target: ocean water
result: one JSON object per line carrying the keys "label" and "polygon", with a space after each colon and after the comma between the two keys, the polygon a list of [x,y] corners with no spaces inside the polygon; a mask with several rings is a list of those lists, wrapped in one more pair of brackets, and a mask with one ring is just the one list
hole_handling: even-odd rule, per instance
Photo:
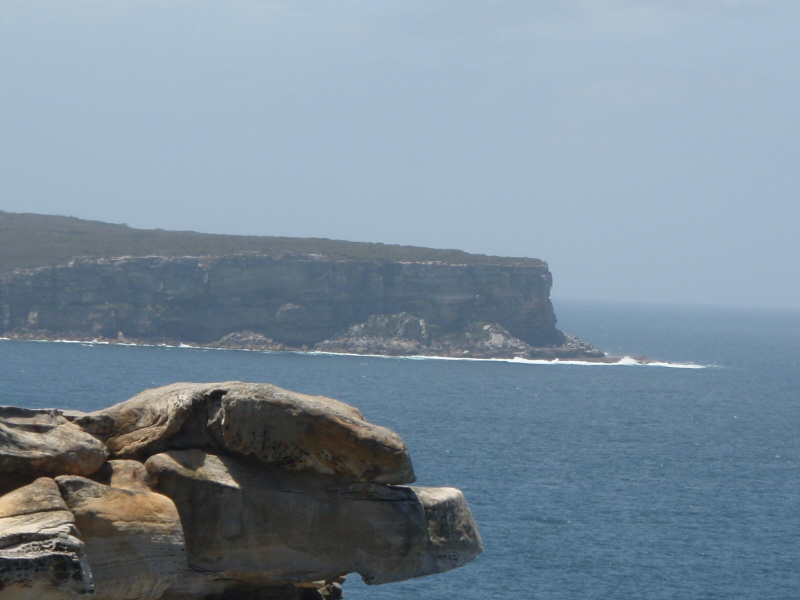
{"label": "ocean water", "polygon": [[353,575],[344,587],[347,599],[444,599],[531,598],[552,600],[601,599],[800,599],[800,312],[665,307],[556,302],[560,328],[612,353],[642,355],[703,368],[670,368],[654,366],[601,366],[365,357],[0,341],[0,404],[92,410],[121,401],[144,389],[177,381],[262,380],[302,392],[332,396],[359,407],[368,419],[399,431],[410,449],[420,485],[458,487],[465,492],[481,531],[486,550],[473,563],[448,573],[396,584],[368,588]]}

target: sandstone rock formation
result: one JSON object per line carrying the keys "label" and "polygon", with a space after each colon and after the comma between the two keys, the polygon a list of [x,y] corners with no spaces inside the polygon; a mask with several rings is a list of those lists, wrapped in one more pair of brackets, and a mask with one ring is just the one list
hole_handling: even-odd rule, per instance
{"label": "sandstone rock formation", "polygon": [[[459,491],[416,492],[413,488],[360,483],[344,483],[334,478],[283,472],[277,469],[257,468],[237,458],[211,455],[198,450],[174,451],[152,457],[145,463],[155,488],[175,501],[186,528],[189,567],[209,577],[247,582],[251,585],[330,580],[344,573],[357,572],[369,583],[387,583],[447,570],[471,560],[476,554],[477,529]],[[448,556],[452,563],[442,566],[440,556]],[[444,496],[454,505],[442,510]]]}
{"label": "sandstone rock formation", "polygon": [[106,460],[109,452],[102,443],[65,418],[61,411],[46,409],[42,410],[13,407],[0,407],[0,475],[4,479],[0,484],[0,493],[11,482],[30,481],[42,476],[54,476],[59,474],[92,475]]}
{"label": "sandstone rock formation", "polygon": [[0,596],[17,600],[70,600],[91,594],[93,587],[91,575],[82,542],[76,529],[74,516],[68,509],[53,479],[41,478],[34,482],[0,497]]}
{"label": "sandstone rock formation", "polygon": [[128,401],[83,417],[77,421],[91,431],[104,432],[105,441],[112,456],[122,458],[142,458],[168,449],[205,448],[251,457],[286,470],[308,470],[334,475],[346,481],[368,481],[387,484],[408,484],[415,480],[408,452],[401,438],[394,432],[367,422],[358,410],[342,402],[321,396],[313,397],[285,390],[273,385],[227,382],[215,384],[177,384],[143,392]]}
{"label": "sandstone rock formation", "polygon": [[167,498],[150,490],[144,465],[135,461],[113,460],[106,465],[106,473],[99,474],[108,481],[108,485],[82,477],[67,475],[56,477],[55,481],[69,509],[75,517],[76,526],[85,544],[94,582],[93,600],[149,600],[159,598],[186,567],[184,535],[179,514],[172,502]]}
{"label": "sandstone rock formation", "polygon": [[[206,384],[182,383],[144,392],[128,401],[95,413],[3,408],[1,412],[2,481],[13,490],[0,497],[0,596],[5,600],[93,598],[97,600],[175,600],[235,598],[271,598],[275,600],[337,600],[347,573],[358,573],[368,584],[381,584],[442,572],[468,563],[481,551],[480,535],[462,494],[456,489],[405,487],[415,479],[405,445],[396,433],[367,422],[357,410],[336,400],[294,393],[271,385],[230,382]],[[29,484],[18,484],[33,473],[48,473]]]}

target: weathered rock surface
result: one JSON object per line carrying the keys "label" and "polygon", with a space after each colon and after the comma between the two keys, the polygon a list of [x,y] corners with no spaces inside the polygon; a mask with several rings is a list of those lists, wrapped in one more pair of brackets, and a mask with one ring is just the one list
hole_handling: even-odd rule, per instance
{"label": "weathered rock surface", "polygon": [[149,600],[159,598],[186,567],[186,557],[183,530],[178,512],[170,499],[149,489],[147,474],[142,464],[134,461],[112,460],[99,475],[108,485],[77,476],[59,476],[56,481],[84,542],[94,581],[93,600]]}
{"label": "weathered rock surface", "polygon": [[90,595],[93,589],[91,574],[84,552],[84,547],[75,528],[75,519],[65,504],[53,479],[41,478],[32,483],[0,497],[0,597],[18,600],[69,600]]}
{"label": "weathered rock surface", "polygon": [[289,473],[255,466],[239,459],[208,454],[198,450],[168,452],[149,458],[146,465],[155,489],[174,499],[185,527],[188,561],[191,569],[177,587],[199,592],[229,580],[252,585],[329,581],[345,573],[358,572],[367,583],[386,583],[448,570],[466,564],[481,551],[481,543],[473,519],[456,489],[429,490],[361,483],[345,484],[332,478]]}
{"label": "weathered rock surface", "polygon": [[[460,491],[450,488],[415,488],[393,485],[415,480],[403,439],[390,430],[368,423],[357,409],[329,398],[299,394],[267,384],[230,382],[213,384],[181,383],[143,392],[128,401],[96,413],[0,408],[0,483],[15,490],[0,497],[0,595],[3,600],[72,600],[90,595],[96,600],[339,600],[347,573],[359,573],[368,584],[387,583],[445,571],[469,563],[482,549],[477,527]],[[57,476],[27,482],[41,471]]]}
{"label": "weathered rock surface", "polygon": [[320,396],[315,397],[288,391],[273,385],[228,382],[212,384],[176,384],[143,392],[130,400],[87,416],[79,421],[92,432],[104,428],[107,422],[113,422],[106,441],[112,456],[124,458],[142,458],[169,449],[204,448],[251,457],[286,470],[306,470],[335,475],[345,480],[393,484],[411,483],[415,479],[408,452],[401,438],[394,432],[366,421],[357,409],[336,400]]}
{"label": "weathered rock surface", "polygon": [[230,452],[251,457],[286,470],[302,470],[334,475],[341,480],[393,484],[412,483],[415,478],[408,451],[400,436],[388,429],[367,422],[358,410],[342,402],[321,396],[308,396],[267,384],[238,384],[226,388],[227,393],[219,398],[219,407],[208,426],[222,448]]}
{"label": "weathered rock surface", "polygon": [[[52,409],[31,409],[12,407],[0,407],[0,476],[10,480],[29,481],[42,476],[51,477],[62,474],[91,475],[107,460],[108,452],[102,443],[65,418],[60,411]],[[5,482],[0,484],[1,490]]]}
{"label": "weathered rock surface", "polygon": [[444,572],[464,565],[476,557],[482,550],[481,539],[471,512],[461,491],[454,488],[433,488],[413,487],[412,489],[424,507],[427,532],[425,548],[415,576],[429,575]]}

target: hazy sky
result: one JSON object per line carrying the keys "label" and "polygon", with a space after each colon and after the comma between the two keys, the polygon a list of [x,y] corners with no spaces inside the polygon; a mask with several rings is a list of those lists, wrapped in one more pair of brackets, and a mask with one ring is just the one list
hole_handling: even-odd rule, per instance
{"label": "hazy sky", "polygon": [[253,1],[0,0],[0,210],[76,216],[143,227],[224,233],[305,236],[457,248],[482,253],[539,257],[548,261],[555,277],[554,298],[800,307],[800,2],[789,0],[675,0]]}

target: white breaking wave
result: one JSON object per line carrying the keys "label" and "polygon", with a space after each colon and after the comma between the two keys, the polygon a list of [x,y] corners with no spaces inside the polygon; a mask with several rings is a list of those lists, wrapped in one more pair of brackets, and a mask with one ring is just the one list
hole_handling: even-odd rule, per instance
{"label": "white breaking wave", "polygon": [[646,362],[642,362],[628,356],[625,356],[616,364],[632,366],[640,366],[663,367],[671,368],[694,369],[701,369],[706,368],[710,365],[700,365],[693,363],[672,363],[660,361]]}
{"label": "white breaking wave", "polygon": [[[684,369],[704,369],[710,366],[691,363],[673,363],[662,361],[642,361],[629,356],[623,356],[613,362],[606,362],[554,359],[550,360],[540,359],[527,359],[519,357],[509,358],[483,358],[461,357],[427,356],[414,355],[408,356],[397,356],[317,351],[299,351],[287,350],[283,351],[208,347],[183,344],[178,345],[160,344],[138,344],[126,342],[113,342],[95,340],[89,341],[60,339],[58,340],[23,340],[42,343],[58,343],[87,345],[154,347],[203,350],[258,352],[270,354],[284,352],[307,355],[345,356],[408,360],[432,360],[486,362],[500,362],[537,365],[613,366],[656,367]],[[13,341],[9,338],[0,338],[0,341]]]}
{"label": "white breaking wave", "polygon": [[590,366],[626,366],[649,367],[661,367],[687,369],[703,369],[709,366],[690,363],[672,363],[660,361],[645,362],[625,355],[614,362],[604,362],[573,360],[565,360],[555,359],[551,360],[539,359],[526,359],[518,357],[510,358],[481,358],[425,356],[416,355],[408,356],[394,356],[366,354],[309,351],[296,353],[311,355],[331,355],[410,360],[434,360],[457,361],[490,362],[501,362],[538,365],[567,365]]}

